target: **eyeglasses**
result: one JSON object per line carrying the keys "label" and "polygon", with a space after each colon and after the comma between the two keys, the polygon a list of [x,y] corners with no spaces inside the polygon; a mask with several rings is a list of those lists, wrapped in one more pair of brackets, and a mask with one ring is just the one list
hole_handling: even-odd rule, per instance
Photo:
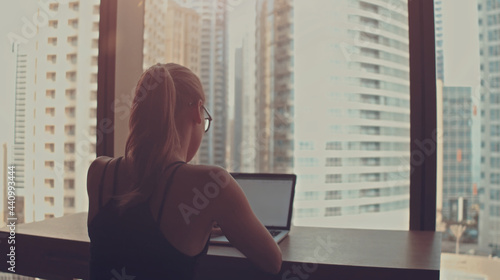
{"label": "eyeglasses", "polygon": [[202,106],[205,111],[207,115],[207,117],[205,117],[205,133],[209,130],[212,119],[212,118],[208,110],[207,108],[206,110],[206,107],[202,105]]}

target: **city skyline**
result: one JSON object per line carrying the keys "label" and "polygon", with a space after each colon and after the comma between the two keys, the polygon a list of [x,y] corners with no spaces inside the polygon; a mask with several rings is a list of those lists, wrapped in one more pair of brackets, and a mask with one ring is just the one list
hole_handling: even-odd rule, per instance
{"label": "city skyline", "polygon": [[[293,219],[294,225],[407,230],[409,223],[409,188],[410,124],[408,26],[406,1],[351,0],[304,2],[289,0],[260,0],[235,3],[224,0],[205,1],[195,0],[146,0],[143,68],[162,60],[185,64],[199,76],[207,95],[207,103],[214,118],[210,133],[206,135],[195,162],[219,165],[242,172],[273,172],[296,173],[298,177]],[[24,145],[24,162],[26,179],[19,193],[25,200],[27,222],[88,210],[85,180],[87,167],[95,155],[95,100],[90,100],[97,88],[97,59],[95,6],[99,0],[89,2],[69,1],[78,5],[79,13],[67,2],[60,2],[59,8],[33,37],[23,35],[24,26],[38,13],[51,10],[48,4],[16,4],[6,19],[14,24],[0,27],[4,39],[0,47],[6,66],[2,70],[0,80],[5,85],[4,106],[0,113],[2,126],[8,133],[0,135],[0,143],[7,143],[9,163],[22,162],[11,155],[17,146]],[[493,17],[500,9],[486,0],[464,1],[459,6],[452,0],[435,0],[436,58],[438,101],[438,120],[445,135],[438,158],[438,215],[451,222],[473,221],[479,212],[478,239],[475,253],[488,254],[490,244],[500,245],[500,143],[500,95],[499,36],[500,17]],[[27,55],[27,93],[16,87],[15,79],[23,55]],[[48,137],[30,139],[25,143],[15,141],[14,131],[30,135],[54,134]],[[27,118],[25,128],[13,119],[17,109],[37,118]],[[14,46],[8,39],[17,33],[25,40]],[[53,20],[66,28],[68,32],[54,32]],[[15,103],[24,94],[35,99],[30,103]],[[79,143],[86,143],[87,153],[77,153]],[[61,173],[40,172],[51,165]],[[51,105],[46,98],[59,100],[57,105]],[[67,134],[75,129],[77,135],[69,139]],[[458,211],[478,206],[478,211]],[[86,27],[82,35],[74,33]]]}
{"label": "city skyline", "polygon": [[[287,157],[280,156],[275,152],[273,153],[271,152],[274,146],[278,147],[283,146],[284,141],[288,141],[289,143],[292,138],[287,138],[274,140],[273,140],[276,135],[269,135],[270,138],[265,137],[268,144],[262,145],[254,149],[261,151],[259,152],[265,151],[264,154],[256,156],[258,162],[264,158],[264,156],[267,157],[267,161],[266,166],[271,163],[275,160],[280,158],[283,158],[281,160],[289,163],[291,158],[295,158],[297,157],[293,157],[293,153],[298,152],[293,150],[293,146],[291,146],[283,151],[283,155],[287,155]],[[280,2],[257,1],[255,6],[256,12],[255,19],[255,23],[257,27],[255,35],[256,36],[253,40],[257,43],[261,40],[264,40],[258,38],[266,38],[267,34],[266,36],[263,37],[258,34],[263,34],[265,35],[264,32],[277,32],[283,32],[279,30],[284,29],[278,25],[277,26],[279,27],[275,27],[272,25],[266,26],[261,23],[258,22],[259,18],[263,19],[265,17],[263,16],[262,16],[257,13],[260,8],[259,6],[265,5],[269,5],[272,3],[282,3]],[[288,51],[288,60],[290,65],[290,69],[286,71],[292,71],[292,72],[289,73],[293,73],[293,64],[294,57],[295,57],[291,51],[293,49],[293,45],[294,45],[293,40],[289,40],[290,36],[294,37],[293,30],[293,26],[290,21],[289,28],[290,32],[289,35],[285,35],[285,39],[293,43],[288,47],[284,46],[286,48],[276,52],[276,53],[281,54],[285,51],[285,55]],[[288,80],[285,84],[285,89],[291,93],[290,97],[280,97],[286,99],[289,105],[292,105],[288,110],[292,110],[290,112],[293,112],[293,87],[295,81],[294,80],[293,75],[287,78],[287,76],[280,75],[283,77],[282,80],[288,79]],[[267,99],[269,99],[262,104],[266,104],[268,105],[263,105],[260,109],[262,112],[262,108],[271,108],[273,107],[268,107],[270,103],[269,98],[275,99],[276,97],[272,96],[275,94],[274,91],[275,90],[279,91],[281,89],[277,88],[271,91],[265,90],[267,91],[262,91],[261,97],[262,96],[268,96],[264,98],[266,99],[259,98],[263,100]],[[275,132],[279,130],[275,128],[276,123],[270,123],[272,122],[272,118],[270,119],[266,119],[264,122],[260,121],[260,123],[267,123],[265,127],[261,127],[261,129],[257,128],[260,126],[256,126],[256,130],[255,133],[257,133],[257,131],[273,131]],[[269,59],[270,58],[265,58],[269,61],[267,63],[266,60],[259,60],[263,62],[260,62],[259,62],[258,55],[256,55],[257,59],[256,69],[260,69],[262,70],[270,66],[266,66],[266,64],[273,65]],[[346,45],[346,41],[345,41],[343,42],[342,43],[338,45],[343,53],[342,55],[344,56],[346,55],[346,51],[348,52],[352,50],[350,46]],[[280,117],[280,115],[275,114],[279,111],[275,111],[273,110],[275,109],[271,110],[267,116],[272,116],[276,117],[282,120],[287,118]],[[276,171],[289,172],[295,170],[291,167],[287,168],[280,167],[282,168],[277,168]],[[191,7],[186,9],[196,9],[197,1],[192,1],[191,0],[190,5],[185,5]],[[282,135],[289,135],[289,137],[291,137],[293,129],[293,127],[290,127],[288,132]],[[270,170],[268,165],[268,168],[262,167],[256,167],[255,171],[256,170],[260,170],[261,172],[264,170]],[[255,81],[256,84],[261,86],[261,87],[265,84],[262,82],[266,80],[260,80],[261,82],[258,80]],[[271,59],[276,59],[278,62],[282,60],[284,56],[279,56],[281,57],[276,56],[275,58],[271,57]],[[329,113],[332,114],[337,114],[339,113],[338,109],[334,110],[332,109],[328,109],[333,112]],[[272,9],[278,9],[279,5],[274,7],[266,8],[267,10]],[[361,24],[373,24],[373,21],[366,21],[365,22]],[[361,64],[361,67],[365,67],[365,68],[369,66],[372,67],[370,65],[365,63],[366,64]],[[301,146],[300,145],[300,143],[297,143],[298,137],[295,142],[295,147]],[[257,136],[257,134],[255,134],[255,139],[259,139],[259,141],[260,141],[262,137]],[[167,28],[166,25],[160,25],[159,28]],[[316,28],[317,31],[321,29],[317,29],[318,26],[314,26],[314,25],[309,28]],[[147,64],[149,60],[146,60],[147,56],[145,56],[145,64]],[[198,6],[198,9],[202,9],[204,7],[202,6]],[[263,49],[262,53],[266,53],[268,51]],[[224,118],[222,118],[220,123],[224,123]],[[281,1],[286,5],[290,5],[291,4],[286,4],[286,1]],[[369,5],[364,8],[369,9],[371,9]],[[299,80],[299,82],[303,81],[303,80],[302,76]],[[276,41],[276,44],[281,44],[280,41]],[[226,32],[223,26],[222,31],[222,32]],[[276,40],[280,40],[278,39],[282,37],[276,37],[275,41]],[[263,43],[267,46],[264,48],[267,48],[268,44],[269,43]],[[338,127],[334,129],[339,129],[338,125],[334,125],[334,126]],[[276,28],[276,30],[274,31],[269,31],[274,29],[272,28]],[[224,6],[224,3],[220,2],[223,4],[219,5],[220,6]],[[149,37],[153,36],[155,34],[150,34]],[[164,3],[161,1],[155,1],[160,3]],[[275,83],[279,83],[278,79],[277,81],[276,79]],[[355,112],[350,112],[345,112],[350,114]],[[299,165],[298,161],[297,163],[296,161],[295,165]],[[335,71],[335,68],[330,68],[334,71]],[[274,74],[271,74],[271,77],[274,77]],[[247,40],[248,38],[253,36],[247,36]],[[263,66],[262,67],[258,66],[260,64],[259,63]],[[257,121],[257,125],[259,125],[259,121]],[[387,19],[392,20],[390,16],[389,18]],[[293,118],[293,113],[292,113],[291,118]],[[151,3],[156,2],[152,0]],[[152,27],[158,27],[153,25],[152,25]],[[337,33],[340,30],[336,30]],[[194,69],[197,66],[193,66]],[[287,83],[290,86],[286,86]],[[257,92],[259,91],[257,86]],[[257,98],[260,95],[256,95]],[[335,134],[337,132],[333,132],[335,136]],[[371,143],[376,145],[377,143]],[[381,145],[381,143],[378,143],[378,145]],[[405,148],[402,145],[401,148]],[[286,161],[285,158],[289,158]],[[337,164],[335,164],[331,166],[335,166]],[[404,7],[402,10],[405,11]],[[263,147],[268,147],[264,149],[263,148]],[[260,28],[261,31],[258,31],[259,29]],[[283,46],[282,46],[279,48],[283,48]],[[271,49],[269,50],[273,52],[274,53]],[[165,13],[168,11],[164,11]],[[342,23],[340,24],[344,24],[346,23]],[[282,36],[280,35],[278,34],[278,36]],[[164,38],[162,37],[160,36],[160,38]],[[162,39],[166,41],[168,40]],[[275,46],[279,46],[281,45],[277,45]],[[247,45],[247,49],[249,48]],[[285,58],[287,58],[287,56],[284,57]],[[368,70],[370,69],[366,69],[364,70]],[[389,117],[391,116],[387,116],[385,117]],[[377,209],[376,207],[373,209]],[[149,36],[144,35],[147,37]],[[300,57],[300,53],[299,56],[297,57]],[[366,113],[369,111],[364,112]],[[247,117],[250,116],[249,114]],[[221,137],[224,138],[225,140],[225,137]],[[165,8],[164,5],[163,8]],[[291,16],[290,19],[292,19]],[[242,81],[245,82],[245,80]],[[204,84],[207,85],[207,83]],[[254,115],[257,116],[257,114]],[[400,2],[403,3],[405,2]],[[294,6],[289,6],[292,7]],[[292,13],[293,15],[293,10]],[[150,30],[152,29],[147,29]],[[302,36],[304,35],[299,35]],[[283,41],[286,42],[288,41]],[[258,49],[258,44],[257,47]],[[268,72],[271,73],[273,72]],[[270,78],[265,78],[268,79]],[[261,115],[264,116],[266,115]],[[270,144],[273,143],[275,144]],[[345,148],[340,148],[343,149]]]}

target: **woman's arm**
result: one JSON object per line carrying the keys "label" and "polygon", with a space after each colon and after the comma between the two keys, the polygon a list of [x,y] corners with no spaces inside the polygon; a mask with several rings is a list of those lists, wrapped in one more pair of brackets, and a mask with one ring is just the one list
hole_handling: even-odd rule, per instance
{"label": "woman's arm", "polygon": [[220,188],[220,192],[214,202],[213,213],[213,218],[218,224],[232,245],[238,249],[253,263],[261,269],[269,273],[277,274],[281,270],[282,258],[281,251],[279,247],[268,231],[258,219],[253,212],[241,188],[231,175],[224,169],[220,168],[216,168],[218,179],[218,183],[225,182]]}

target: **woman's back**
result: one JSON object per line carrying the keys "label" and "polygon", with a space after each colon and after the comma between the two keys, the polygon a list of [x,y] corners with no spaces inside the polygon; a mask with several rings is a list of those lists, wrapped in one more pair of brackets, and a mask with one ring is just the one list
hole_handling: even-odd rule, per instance
{"label": "woman's back", "polygon": [[[182,169],[184,162],[175,162],[168,171],[168,178],[164,187],[159,189],[164,191],[162,195],[153,194],[150,200],[139,203],[127,208],[120,214],[118,210],[116,200],[110,199],[110,195],[122,193],[126,184],[119,184],[127,181],[126,172],[120,165],[122,157],[102,165],[104,159],[100,158],[89,173],[89,192],[90,206],[88,232],[91,240],[90,251],[91,255],[90,266],[90,273],[91,279],[121,279],[124,275],[135,276],[135,280],[144,279],[192,279],[198,257],[206,253],[208,246],[208,232],[202,242],[196,242],[191,238],[191,244],[179,239],[179,227],[172,228],[172,216],[163,214],[173,207],[167,205],[167,199],[174,192],[174,200],[169,203],[175,202],[175,198],[179,197],[176,191],[170,192],[176,177],[178,170]],[[193,255],[191,245],[203,242],[202,250]],[[172,239],[182,241],[175,243],[170,243],[166,236],[172,235]],[[100,169],[102,177],[96,176]],[[100,180],[96,185],[96,179],[102,179],[102,185]],[[90,187],[91,182],[96,188]],[[192,230],[198,226],[193,225]],[[186,248],[185,244],[190,244]]]}

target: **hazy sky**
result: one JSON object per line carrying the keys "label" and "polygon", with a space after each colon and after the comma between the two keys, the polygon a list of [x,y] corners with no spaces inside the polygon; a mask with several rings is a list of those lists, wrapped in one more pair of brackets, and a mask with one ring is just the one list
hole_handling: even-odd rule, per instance
{"label": "hazy sky", "polygon": [[444,78],[446,86],[477,86],[480,81],[479,78],[480,72],[479,65],[479,49],[478,24],[477,1],[465,0],[442,0],[443,20],[443,42],[444,64]]}

